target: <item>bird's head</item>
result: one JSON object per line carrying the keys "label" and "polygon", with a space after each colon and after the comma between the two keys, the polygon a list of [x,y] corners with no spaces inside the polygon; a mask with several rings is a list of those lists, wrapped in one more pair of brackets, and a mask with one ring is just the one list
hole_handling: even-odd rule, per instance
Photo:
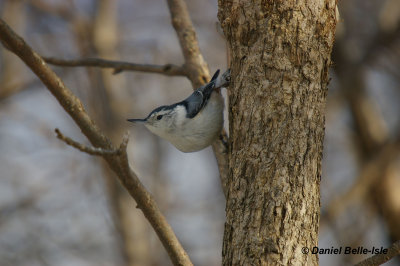
{"label": "bird's head", "polygon": [[170,106],[162,106],[155,109],[144,119],[128,119],[128,121],[137,124],[142,124],[146,126],[151,132],[161,137],[169,139],[167,135],[171,134],[175,130],[181,119],[183,110],[180,110],[185,106],[180,106],[175,104]]}

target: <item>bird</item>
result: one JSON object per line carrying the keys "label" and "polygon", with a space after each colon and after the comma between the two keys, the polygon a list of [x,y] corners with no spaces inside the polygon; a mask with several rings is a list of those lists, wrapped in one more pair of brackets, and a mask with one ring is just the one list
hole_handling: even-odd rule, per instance
{"label": "bird", "polygon": [[230,78],[230,70],[228,69],[223,75],[219,76],[220,70],[217,70],[209,82],[203,86],[197,89],[187,98],[179,102],[169,105],[165,105],[155,108],[145,119],[127,119],[127,121],[138,124],[142,124],[150,131],[154,134],[168,141],[172,144],[179,150],[186,153],[199,151],[209,146],[218,138],[223,126],[223,118],[224,100],[220,92],[219,88],[229,86]]}

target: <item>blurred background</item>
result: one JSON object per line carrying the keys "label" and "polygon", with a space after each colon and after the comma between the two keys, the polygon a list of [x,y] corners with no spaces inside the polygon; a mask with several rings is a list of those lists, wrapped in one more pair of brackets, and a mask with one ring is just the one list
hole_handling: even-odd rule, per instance
{"label": "blurred background", "polygon": [[[66,135],[82,143],[88,143],[77,127],[42,84],[18,58],[0,47],[0,265],[171,265],[157,237],[131,198],[119,185],[104,162],[67,146],[55,137],[54,129],[58,128]],[[347,0],[339,2],[340,20],[337,29],[326,114],[326,130],[321,188],[321,220],[319,248],[344,247],[386,247],[400,237],[400,0]],[[145,129],[125,122],[127,118],[143,118],[156,107],[183,99],[191,93],[191,83],[185,78],[125,71],[114,76],[111,69],[52,67],[65,83],[83,102],[90,115],[115,144],[120,142],[125,131],[130,130],[129,154],[131,166],[155,198],[195,265],[220,265],[223,233],[225,201],[221,189],[215,159],[210,147],[198,153],[183,154],[170,144],[157,138]],[[149,64],[183,64],[183,58],[165,1],[123,0],[0,0],[0,16],[41,55],[67,59],[93,57]],[[217,27],[217,0],[202,1],[188,0],[187,4],[194,24],[201,49],[211,71],[227,69],[226,44]],[[320,255],[320,265],[349,265],[371,255]],[[386,265],[398,265],[399,261],[393,260]]]}

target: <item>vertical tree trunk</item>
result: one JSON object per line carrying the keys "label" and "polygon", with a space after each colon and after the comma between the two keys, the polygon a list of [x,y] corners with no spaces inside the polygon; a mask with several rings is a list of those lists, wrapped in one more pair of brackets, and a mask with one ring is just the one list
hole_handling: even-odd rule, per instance
{"label": "vertical tree trunk", "polygon": [[302,252],[302,247],[311,248],[318,245],[318,234],[320,203],[320,188],[322,149],[324,134],[324,117],[330,59],[336,23],[336,0],[262,1],[253,1],[247,0],[237,1],[219,0],[219,17],[231,50],[232,84],[229,91],[230,139],[229,169],[225,228],[223,248],[223,265],[289,265],[318,264],[318,256],[309,254],[305,256]]}

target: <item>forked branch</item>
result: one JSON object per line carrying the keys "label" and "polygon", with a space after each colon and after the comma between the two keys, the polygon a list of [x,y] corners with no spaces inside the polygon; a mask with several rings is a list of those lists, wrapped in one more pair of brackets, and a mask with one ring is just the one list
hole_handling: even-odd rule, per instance
{"label": "forked branch", "polygon": [[119,148],[110,150],[108,150],[96,147],[92,147],[86,146],[62,134],[58,128],[54,129],[57,136],[57,137],[68,145],[73,147],[83,152],[87,153],[91,155],[99,156],[112,155],[118,155],[122,154],[124,150],[126,150],[127,145],[129,140],[129,135],[127,132],[124,136]]}

